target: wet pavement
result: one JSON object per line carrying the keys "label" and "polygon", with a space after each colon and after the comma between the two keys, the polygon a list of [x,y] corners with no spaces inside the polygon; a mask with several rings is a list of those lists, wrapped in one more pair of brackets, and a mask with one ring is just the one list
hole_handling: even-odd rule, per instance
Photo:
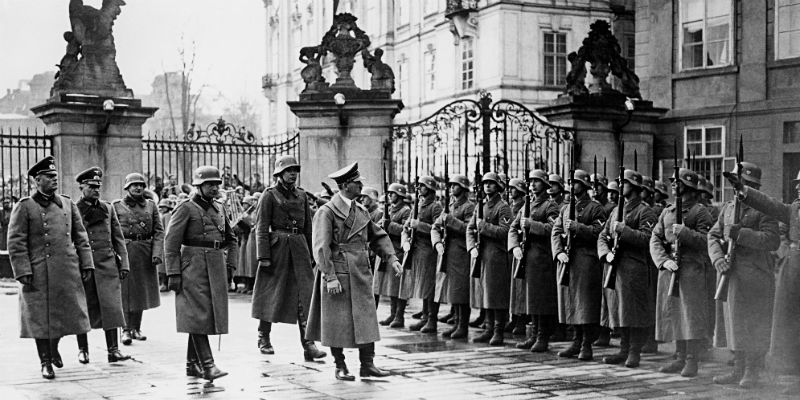
{"label": "wet pavement", "polygon": [[[644,355],[639,369],[601,364],[601,356],[617,352],[617,347],[596,349],[594,363],[560,358],[555,353],[569,345],[565,342],[555,343],[548,353],[535,354],[513,348],[516,339],[508,335],[505,347],[493,347],[461,341],[447,341],[435,336],[381,327],[382,340],[376,346],[376,365],[392,371],[391,377],[341,382],[334,379],[331,355],[319,362],[303,362],[297,326],[275,324],[272,339],[277,355],[261,355],[256,348],[257,321],[250,317],[249,296],[232,294],[230,304],[230,334],[212,338],[217,366],[231,374],[211,384],[184,375],[186,336],[175,332],[173,294],[163,294],[161,307],[145,312],[142,329],[149,339],[122,348],[134,358],[128,362],[106,363],[103,331],[95,330],[89,336],[91,362],[86,365],[77,363],[77,344],[73,337],[61,339],[60,350],[65,366],[56,370],[57,379],[49,382],[41,378],[33,340],[18,338],[18,304],[14,284],[0,283],[0,392],[0,399],[188,399],[484,399],[777,399],[800,398],[779,395],[782,388],[797,381],[795,377],[766,375],[760,388],[749,390],[712,384],[711,377],[729,369],[722,361],[729,356],[721,349],[710,354],[711,361],[701,363],[700,376],[691,379],[657,372],[658,367],[671,359],[672,347],[662,344],[658,355]],[[356,375],[359,367],[357,350],[345,350],[349,368]],[[379,318],[387,314],[388,304],[381,304]],[[407,313],[416,311],[413,302]],[[472,328],[471,337],[479,332]]]}

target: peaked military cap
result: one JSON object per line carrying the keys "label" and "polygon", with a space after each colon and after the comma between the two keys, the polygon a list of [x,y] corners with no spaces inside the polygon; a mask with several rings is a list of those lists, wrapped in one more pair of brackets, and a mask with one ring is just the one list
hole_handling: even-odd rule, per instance
{"label": "peaked military cap", "polygon": [[76,177],[76,181],[80,184],[87,184],[101,186],[102,182],[103,171],[100,167],[94,166],[80,173]]}
{"label": "peaked military cap", "polygon": [[28,170],[28,175],[34,178],[41,174],[53,173],[57,173],[53,155],[50,155],[41,160]]}
{"label": "peaked military cap", "polygon": [[342,184],[350,182],[363,182],[364,178],[360,176],[358,169],[358,163],[354,162],[335,172],[327,176],[338,184]]}

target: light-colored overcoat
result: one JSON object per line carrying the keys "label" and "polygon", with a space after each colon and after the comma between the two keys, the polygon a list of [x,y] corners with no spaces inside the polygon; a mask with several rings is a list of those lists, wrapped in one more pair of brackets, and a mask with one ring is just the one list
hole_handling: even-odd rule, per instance
{"label": "light-colored overcoat", "polygon": [[[400,277],[397,276],[390,265],[386,265],[386,261],[381,259],[379,268],[374,272],[373,291],[375,295],[395,297],[399,296],[400,288]],[[411,211],[409,207],[403,202],[391,205],[389,211],[391,218],[387,232],[392,242],[397,257],[402,259],[403,253],[401,245],[401,238],[403,226],[410,215]]]}
{"label": "light-colored overcoat", "polygon": [[[436,264],[437,254],[433,248],[431,242],[430,233],[433,222],[438,218],[443,209],[433,194],[426,197],[419,197],[419,211],[417,228],[413,232],[414,238],[412,247],[407,256],[411,258],[411,268],[404,271],[400,282],[400,298],[405,299],[413,298],[426,300],[433,299],[436,283]],[[401,241],[406,242],[410,240],[412,231],[407,220]]]}
{"label": "light-colored overcoat", "polygon": [[467,227],[466,238],[466,246],[469,252],[478,246],[478,238],[480,234],[480,245],[481,269],[480,278],[471,278],[470,301],[471,306],[475,308],[495,309],[508,310],[510,302],[510,290],[511,268],[508,261],[507,242],[508,231],[513,216],[510,206],[503,200],[501,194],[496,194],[483,203],[483,225],[479,231],[477,224],[477,208],[473,215]]}
{"label": "light-colored overcoat", "polygon": [[130,266],[130,274],[122,283],[122,290],[123,308],[125,312],[139,311],[154,308],[160,306],[160,298],[157,268],[153,263],[153,258],[164,259],[164,231],[158,211],[156,203],[149,199],[143,199],[139,202],[127,197],[113,202],[125,238]]}
{"label": "light-colored overcoat", "polygon": [[[434,245],[446,238],[445,250],[447,263],[445,272],[437,272],[436,293],[435,301],[442,303],[469,305],[470,283],[470,276],[469,272],[470,258],[466,248],[466,231],[467,225],[474,212],[475,203],[469,200],[466,195],[461,199],[452,199],[450,206],[450,213],[447,217],[447,221],[443,221],[442,215],[434,222],[431,232],[431,240]],[[443,236],[445,225],[447,229],[447,234]]]}

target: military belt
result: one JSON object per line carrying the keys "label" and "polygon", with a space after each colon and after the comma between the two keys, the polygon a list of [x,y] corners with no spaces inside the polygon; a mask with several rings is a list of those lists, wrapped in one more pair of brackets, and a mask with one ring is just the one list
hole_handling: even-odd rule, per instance
{"label": "military belt", "polygon": [[216,240],[210,241],[212,240],[185,240],[182,244],[186,246],[201,247],[217,249],[220,249],[225,246],[225,242]]}
{"label": "military belt", "polygon": [[139,235],[123,235],[126,240],[138,241],[142,241],[149,240],[153,238],[153,234],[143,234]]}
{"label": "military belt", "polygon": [[302,228],[293,227],[291,228],[272,228],[272,232],[282,233],[291,234],[300,234],[304,233]]}
{"label": "military belt", "polygon": [[331,250],[335,252],[338,251],[356,251],[369,250],[369,246],[365,243],[353,243],[337,244],[335,243],[331,245]]}

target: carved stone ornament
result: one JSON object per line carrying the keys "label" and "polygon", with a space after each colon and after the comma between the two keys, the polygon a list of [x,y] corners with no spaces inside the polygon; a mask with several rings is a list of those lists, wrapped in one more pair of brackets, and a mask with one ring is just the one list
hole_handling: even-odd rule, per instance
{"label": "carved stone ornament", "polygon": [[391,93],[395,93],[395,76],[391,67],[383,62],[382,59],[384,52],[381,48],[377,48],[372,56],[367,49],[363,49],[361,53],[364,66],[371,74],[371,90],[387,90]]}
{"label": "carved stone ornament", "polygon": [[324,77],[320,60],[323,54],[320,50],[320,46],[310,46],[301,48],[299,60],[307,65],[301,71],[301,76],[306,85],[303,93],[310,91],[320,91],[328,88],[329,86]]}
{"label": "carved stone ornament", "polygon": [[351,73],[354,63],[354,59],[356,54],[369,47],[371,42],[369,38],[356,24],[357,18],[351,14],[347,13],[335,15],[333,24],[328,32],[323,36],[320,51],[324,55],[328,52],[332,53],[335,58],[334,63],[337,76],[336,82],[330,87],[334,88],[356,88],[355,82],[352,78]]}

